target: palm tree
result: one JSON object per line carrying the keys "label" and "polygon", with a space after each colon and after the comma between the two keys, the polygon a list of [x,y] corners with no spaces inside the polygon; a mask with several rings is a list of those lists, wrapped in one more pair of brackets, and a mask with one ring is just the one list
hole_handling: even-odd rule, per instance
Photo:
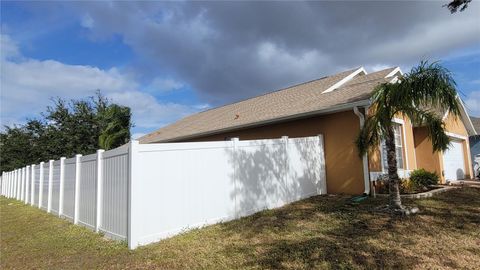
{"label": "palm tree", "polygon": [[432,142],[434,152],[448,149],[451,140],[445,133],[445,124],[440,116],[434,113],[433,109],[448,111],[457,118],[460,112],[457,92],[455,88],[456,84],[448,70],[436,62],[430,63],[423,61],[409,72],[400,77],[396,83],[384,83],[377,86],[372,95],[372,114],[368,116],[356,140],[357,147],[361,156],[371,149],[378,147],[380,142],[384,139],[387,152],[389,191],[389,206],[391,210],[403,210],[399,189],[400,180],[397,173],[397,163],[395,149],[394,128],[392,120],[395,115],[403,115],[408,117],[414,125],[422,125],[427,127],[428,135]]}

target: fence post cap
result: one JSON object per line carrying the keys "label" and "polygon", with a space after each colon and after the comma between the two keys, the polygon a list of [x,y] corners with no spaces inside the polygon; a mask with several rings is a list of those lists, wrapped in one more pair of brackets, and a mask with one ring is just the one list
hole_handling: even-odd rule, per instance
{"label": "fence post cap", "polygon": [[65,157],[61,157],[60,160],[65,160],[67,158]]}
{"label": "fence post cap", "polygon": [[106,151],[103,149],[99,149],[98,148],[97,153],[101,153]]}

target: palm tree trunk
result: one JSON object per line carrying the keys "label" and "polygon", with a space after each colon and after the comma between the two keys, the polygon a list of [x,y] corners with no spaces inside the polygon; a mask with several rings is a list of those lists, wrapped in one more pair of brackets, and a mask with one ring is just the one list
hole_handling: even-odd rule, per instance
{"label": "palm tree trunk", "polygon": [[392,127],[390,127],[387,134],[385,141],[387,153],[388,172],[389,182],[389,204],[390,208],[395,209],[403,209],[401,201],[399,186],[400,180],[397,173],[397,164],[395,148],[395,142],[394,131]]}

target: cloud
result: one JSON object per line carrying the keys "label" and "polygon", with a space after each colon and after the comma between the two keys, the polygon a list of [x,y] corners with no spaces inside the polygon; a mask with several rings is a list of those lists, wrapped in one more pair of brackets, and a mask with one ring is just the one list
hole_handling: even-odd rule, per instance
{"label": "cloud", "polygon": [[150,129],[155,129],[165,125],[179,118],[186,116],[199,110],[196,106],[191,106],[174,103],[160,103],[152,96],[146,93],[137,91],[126,91],[122,92],[115,92],[107,95],[113,102],[125,105],[130,107],[134,113],[134,124],[140,127]]}
{"label": "cloud", "polygon": [[20,52],[19,52],[17,44],[8,35],[0,34],[0,47],[1,49],[0,56],[2,60],[9,58],[16,58],[20,56]]}
{"label": "cloud", "polygon": [[[60,97],[66,99],[74,99],[83,98],[94,95],[95,91],[99,89],[114,102],[131,107],[134,121],[137,129],[154,129],[171,122],[188,114],[198,111],[203,104],[195,105],[186,105],[174,103],[162,103],[149,94],[142,92],[141,85],[137,83],[134,76],[120,71],[116,68],[102,69],[93,66],[75,65],[69,65],[53,60],[38,60],[24,57],[9,36],[2,35],[1,39],[2,43],[1,54],[7,56],[1,59],[0,85],[2,90],[0,94],[1,98],[1,125],[8,125],[24,123],[26,118],[35,117],[49,105],[51,97]],[[12,61],[10,57],[16,57]],[[181,83],[172,84],[176,86]]]}
{"label": "cloud", "polygon": [[146,76],[154,77],[160,72],[170,73],[198,91],[201,97],[210,104],[220,104],[251,96],[354,67],[410,66],[423,58],[437,59],[451,51],[480,43],[480,6],[473,2],[466,11],[452,15],[438,2],[369,2],[360,1],[356,2],[216,2],[161,3],[139,2],[132,3],[118,2],[81,3],[75,7],[81,14],[88,13],[96,23],[91,34],[101,37],[119,33],[126,44],[130,46],[143,61],[137,68]]}
{"label": "cloud", "polygon": [[185,86],[185,84],[179,81],[169,78],[156,78],[152,80],[152,81],[147,87],[148,90],[154,92],[166,92],[175,90],[179,90]]}
{"label": "cloud", "polygon": [[467,109],[471,115],[475,116],[480,117],[480,91],[471,91],[465,100],[465,104]]}
{"label": "cloud", "polygon": [[89,29],[94,27],[94,21],[90,15],[88,14],[87,14],[83,16],[81,20],[81,26],[85,28],[89,28]]}

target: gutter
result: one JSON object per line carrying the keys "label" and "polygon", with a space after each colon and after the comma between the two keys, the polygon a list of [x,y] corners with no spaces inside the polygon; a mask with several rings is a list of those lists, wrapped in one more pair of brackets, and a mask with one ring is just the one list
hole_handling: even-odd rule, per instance
{"label": "gutter", "polygon": [[[368,160],[367,153],[365,153],[362,158],[363,168],[364,182],[364,186],[365,188],[363,193],[367,195],[370,194],[370,182],[368,164]],[[354,113],[359,117],[360,123],[360,128],[364,128],[363,127],[365,123],[365,115],[359,111],[357,106],[356,105],[353,109]]]}

